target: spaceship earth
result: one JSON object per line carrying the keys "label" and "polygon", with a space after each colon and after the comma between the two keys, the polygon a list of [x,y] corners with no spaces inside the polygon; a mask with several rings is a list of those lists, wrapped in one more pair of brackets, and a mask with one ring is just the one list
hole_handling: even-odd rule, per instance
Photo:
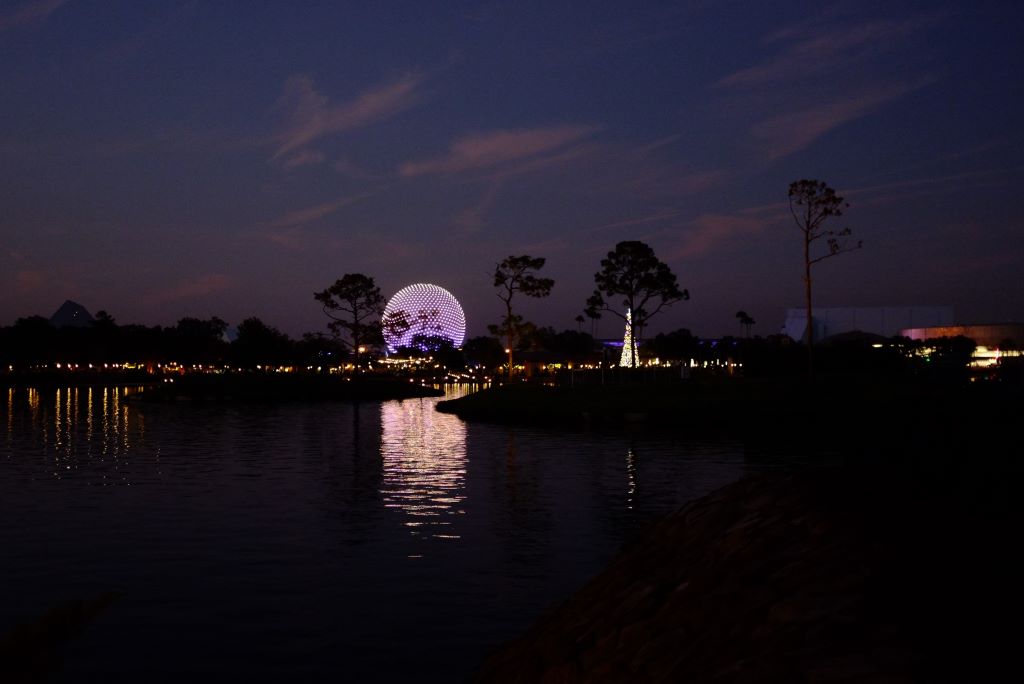
{"label": "spaceship earth", "polygon": [[389,350],[393,353],[400,347],[418,346],[425,348],[423,338],[446,338],[456,347],[460,347],[464,341],[466,324],[464,312],[459,302],[448,290],[432,284],[418,283],[401,288],[387,303],[383,316],[384,338]]}

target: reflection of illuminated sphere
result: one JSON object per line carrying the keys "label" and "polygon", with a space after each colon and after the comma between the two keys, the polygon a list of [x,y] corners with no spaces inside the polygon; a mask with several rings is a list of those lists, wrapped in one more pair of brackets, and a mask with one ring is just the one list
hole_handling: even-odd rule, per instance
{"label": "reflection of illuminated sphere", "polygon": [[387,303],[382,321],[385,340],[390,351],[394,352],[399,347],[418,346],[422,348],[442,338],[451,342],[454,347],[461,347],[464,340],[466,325],[464,312],[457,299],[448,291],[435,285],[418,283],[399,290]]}

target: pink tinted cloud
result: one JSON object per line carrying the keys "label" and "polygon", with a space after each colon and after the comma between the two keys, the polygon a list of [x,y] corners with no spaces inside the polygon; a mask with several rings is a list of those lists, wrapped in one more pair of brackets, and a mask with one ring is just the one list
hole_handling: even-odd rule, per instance
{"label": "pink tinted cloud", "polygon": [[305,149],[299,150],[285,159],[282,164],[285,169],[290,169],[302,166],[319,164],[325,161],[327,155],[318,151]]}
{"label": "pink tinted cloud", "polygon": [[346,158],[339,158],[333,165],[334,170],[341,174],[350,178],[362,180],[373,179],[379,178],[379,176]]}
{"label": "pink tinted cloud", "polygon": [[211,295],[226,290],[234,284],[233,278],[224,274],[215,273],[197,276],[156,292],[152,297],[152,301],[161,303],[189,299],[193,299]]}
{"label": "pink tinted cloud", "polygon": [[402,176],[416,176],[426,174],[452,174],[470,170],[489,169],[511,162],[526,160],[555,151],[590,136],[600,129],[596,126],[578,125],[563,125],[543,128],[502,130],[467,135],[454,141],[446,155],[433,159],[418,162],[412,161],[403,163],[399,169]]}
{"label": "pink tinted cloud", "polygon": [[408,73],[395,80],[380,84],[361,93],[351,100],[333,105],[328,97],[317,91],[311,78],[306,75],[293,75],[286,81],[283,93],[278,102],[278,107],[286,112],[286,123],[277,140],[279,146],[273,158],[279,159],[324,136],[367,126],[390,117],[413,106],[420,98],[424,77],[417,73]]}
{"label": "pink tinted cloud", "polygon": [[0,17],[0,31],[43,21],[51,14],[70,0],[30,0],[18,9]]}
{"label": "pink tinted cloud", "polygon": [[763,86],[784,81],[793,81],[829,72],[870,59],[885,51],[897,46],[905,37],[934,23],[936,16],[928,15],[900,21],[886,20],[865,22],[848,26],[830,27],[806,25],[779,32],[768,38],[767,43],[786,43],[787,47],[778,55],[762,63],[735,72],[721,79],[717,85],[726,88]]}
{"label": "pink tinted cloud", "polygon": [[40,270],[24,269],[15,273],[15,286],[18,291],[23,292],[31,292],[43,289],[50,281],[49,275],[45,272]]}
{"label": "pink tinted cloud", "polygon": [[334,213],[343,207],[363,199],[367,194],[360,194],[317,205],[296,210],[287,213],[270,222],[266,227],[271,229],[297,226],[313,222]]}
{"label": "pink tinted cloud", "polygon": [[806,148],[831,130],[862,117],[898,98],[932,83],[934,79],[923,79],[915,82],[882,85],[851,95],[841,96],[811,107],[783,113],[754,124],[749,130],[756,144],[767,160],[779,159]]}
{"label": "pink tinted cloud", "polygon": [[501,179],[489,183],[477,202],[459,212],[452,221],[464,233],[474,233],[485,225],[487,213],[492,209],[502,185]]}
{"label": "pink tinted cloud", "polygon": [[764,214],[756,210],[726,214],[703,214],[677,229],[673,229],[670,234],[675,236],[677,241],[674,247],[670,248],[667,255],[669,259],[678,259],[705,255],[731,243],[738,238],[755,234],[760,232],[769,225],[774,224],[778,217]]}

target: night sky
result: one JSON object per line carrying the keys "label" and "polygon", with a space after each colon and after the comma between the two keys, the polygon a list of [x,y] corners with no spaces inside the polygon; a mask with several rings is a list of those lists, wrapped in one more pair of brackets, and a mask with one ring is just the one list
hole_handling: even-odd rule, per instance
{"label": "night sky", "polygon": [[[1024,185],[1024,2],[996,2],[523,2],[212,2],[18,0],[0,6],[0,326],[34,313],[48,316],[67,298],[112,313],[120,323],[171,324],[184,315],[220,316],[233,325],[253,314],[291,334],[324,329],[324,318],[311,295],[348,271],[374,275],[386,296],[412,282],[434,282],[462,300],[472,336],[501,315],[490,281],[494,263],[510,253],[544,256],[556,285],[551,298],[523,306],[528,318],[559,329],[574,328],[602,257],[619,240],[644,239],[671,266],[693,297],[653,321],[653,331],[687,327],[704,336],[738,332],[734,312],[743,308],[756,319],[755,334],[777,333],[786,307],[801,305],[801,243],[785,202],[789,182],[803,177],[824,179],[852,204],[839,226],[850,225],[866,248],[819,265],[815,289],[818,306],[952,305],[959,323],[1024,320],[1024,220],[1019,205]],[[603,322],[598,335],[619,335],[618,320]]]}

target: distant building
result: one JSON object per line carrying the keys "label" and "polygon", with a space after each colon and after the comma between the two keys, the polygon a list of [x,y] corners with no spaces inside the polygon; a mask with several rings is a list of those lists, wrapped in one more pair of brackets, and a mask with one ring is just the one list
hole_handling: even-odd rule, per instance
{"label": "distant building", "polygon": [[946,337],[964,336],[971,339],[980,347],[995,349],[1003,348],[1008,342],[1015,346],[1024,345],[1024,323],[1006,323],[1000,324],[946,325],[903,329],[900,334],[915,340],[925,340]]}
{"label": "distant building", "polygon": [[94,321],[93,317],[82,305],[70,300],[66,300],[50,318],[50,324],[57,328],[70,327],[86,327],[91,325]]}
{"label": "distant building", "polygon": [[[909,306],[905,307],[838,307],[813,309],[814,339],[819,341],[834,335],[856,331],[889,337],[900,335],[905,329],[939,326],[949,326],[953,324],[953,309],[947,306]],[[806,310],[802,308],[789,308],[787,312],[786,319],[782,332],[795,340],[805,340],[807,331]]]}

